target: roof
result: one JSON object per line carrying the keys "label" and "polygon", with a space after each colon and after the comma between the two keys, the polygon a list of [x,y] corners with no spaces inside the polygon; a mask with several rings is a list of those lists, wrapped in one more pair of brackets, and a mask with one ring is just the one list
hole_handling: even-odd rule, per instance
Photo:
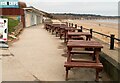
{"label": "roof", "polygon": [[24,10],[33,11],[39,14],[42,14],[43,16],[50,17],[50,14],[48,13],[35,8],[32,6],[24,8],[23,7]]}

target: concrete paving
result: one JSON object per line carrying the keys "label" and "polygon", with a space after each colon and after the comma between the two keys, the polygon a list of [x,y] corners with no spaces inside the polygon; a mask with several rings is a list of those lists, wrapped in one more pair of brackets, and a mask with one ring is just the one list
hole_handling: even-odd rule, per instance
{"label": "concrete paving", "polygon": [[[20,40],[12,44],[9,49],[10,55],[11,56],[3,56],[2,69],[2,80],[5,81],[44,81],[64,81],[65,79],[65,73],[64,62],[66,61],[66,57],[61,56],[66,53],[64,51],[66,48],[63,43],[63,40],[61,40],[45,30],[44,30],[42,25],[37,25],[39,26],[34,26],[29,28],[25,28],[23,32],[20,36]],[[74,68],[70,71],[69,76],[69,80],[72,81],[94,81],[95,79],[95,70],[91,69],[79,69]],[[99,79],[103,81],[107,81],[111,80],[109,78],[104,71],[101,73],[102,78]]]}

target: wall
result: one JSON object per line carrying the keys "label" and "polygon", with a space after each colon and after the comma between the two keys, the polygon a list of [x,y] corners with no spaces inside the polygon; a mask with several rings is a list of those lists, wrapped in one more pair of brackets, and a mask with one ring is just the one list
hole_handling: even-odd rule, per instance
{"label": "wall", "polygon": [[43,17],[43,16],[34,12],[31,12],[25,11],[25,26],[28,27],[35,25],[37,25],[41,23],[42,23]]}
{"label": "wall", "polygon": [[12,16],[21,16],[21,22],[23,23],[23,27],[25,27],[25,23],[24,10],[19,8],[0,8],[0,15],[5,16],[9,16],[7,15]]}
{"label": "wall", "polygon": [[30,25],[31,23],[31,14],[27,13],[25,15],[25,27],[28,27],[32,25]]}

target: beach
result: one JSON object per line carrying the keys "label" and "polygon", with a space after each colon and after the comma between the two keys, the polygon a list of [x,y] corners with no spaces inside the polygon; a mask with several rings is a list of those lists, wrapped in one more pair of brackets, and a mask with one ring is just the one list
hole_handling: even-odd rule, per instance
{"label": "beach", "polygon": [[[84,28],[93,29],[95,31],[105,34],[111,36],[109,35],[114,34],[116,39],[117,37],[118,39],[118,23],[113,23],[115,22],[111,23],[113,22],[107,22],[96,20],[73,20],[67,19],[69,20],[62,20],[62,22],[66,22],[76,24],[79,26],[83,26]],[[98,38],[107,43],[110,43],[110,38],[104,37],[106,36],[102,36],[98,34],[96,34],[94,32],[93,36]],[[116,41],[115,42],[115,46],[118,47],[118,43],[120,42]]]}

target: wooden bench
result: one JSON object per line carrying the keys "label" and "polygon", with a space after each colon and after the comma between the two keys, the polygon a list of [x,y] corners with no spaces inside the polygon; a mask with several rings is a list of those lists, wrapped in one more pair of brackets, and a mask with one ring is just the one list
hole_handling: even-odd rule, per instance
{"label": "wooden bench", "polygon": [[73,50],[69,52],[72,54],[94,54],[94,51],[75,51]]}
{"label": "wooden bench", "polygon": [[74,55],[75,54],[87,54],[92,56],[92,60],[95,60],[95,56],[94,51],[76,51],[72,50],[71,52],[70,50],[70,54]]}
{"label": "wooden bench", "polygon": [[76,40],[84,40],[84,38],[80,36],[72,36],[71,39]]}
{"label": "wooden bench", "polygon": [[86,62],[65,62],[64,67],[66,67],[66,80],[68,80],[68,72],[71,68],[75,67],[86,68],[92,68],[96,69],[96,81],[100,80],[99,79],[99,72],[102,71],[103,67],[102,63],[96,63],[90,62],[92,63],[88,62],[90,63]]}

